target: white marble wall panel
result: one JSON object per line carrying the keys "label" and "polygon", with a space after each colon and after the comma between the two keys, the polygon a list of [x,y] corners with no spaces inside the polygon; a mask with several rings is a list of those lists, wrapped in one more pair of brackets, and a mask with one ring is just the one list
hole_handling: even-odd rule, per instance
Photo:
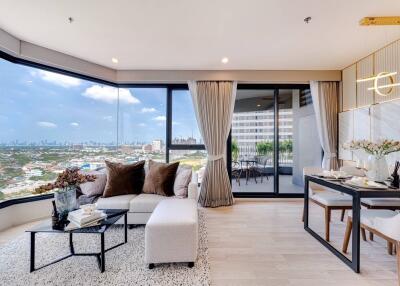
{"label": "white marble wall panel", "polygon": [[[400,140],[400,100],[395,100],[393,101],[387,102],[375,105],[371,107],[371,133],[372,141],[376,142],[376,141],[384,139]],[[388,155],[388,161],[389,165],[394,165],[395,160],[400,160],[400,152]]]}
{"label": "white marble wall panel", "polygon": [[371,138],[371,125],[370,108],[368,107],[364,107],[366,108],[362,108],[353,110],[354,118],[354,140],[370,140]]}
{"label": "white marble wall panel", "polygon": [[353,160],[352,152],[344,149],[342,144],[344,144],[352,140],[353,140],[354,130],[354,116],[353,111],[348,111],[340,113],[339,114],[339,159],[344,160]]}

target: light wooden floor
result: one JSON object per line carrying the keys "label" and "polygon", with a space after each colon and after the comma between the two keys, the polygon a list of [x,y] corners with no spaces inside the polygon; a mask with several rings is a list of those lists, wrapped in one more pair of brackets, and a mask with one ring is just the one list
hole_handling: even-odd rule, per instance
{"label": "light wooden floor", "polygon": [[[396,261],[394,256],[389,256],[386,252],[385,243],[379,239],[374,242],[362,242],[361,274],[356,274],[308,234],[304,230],[301,222],[302,200],[298,199],[271,199],[267,200],[237,200],[233,207],[206,209],[212,284],[217,285],[242,285],[246,286],[261,285],[282,286],[280,285],[313,286],[325,285],[346,286],[397,285]],[[337,211],[332,219],[332,243],[339,248],[342,243],[345,224],[339,221],[339,214]],[[25,225],[0,232],[0,246],[25,230],[36,223],[30,223]],[[310,211],[312,217],[310,223],[313,228],[323,233],[323,213],[322,208],[313,206]]]}
{"label": "light wooden floor", "polygon": [[[387,255],[384,242],[378,240],[374,242],[362,242],[361,266],[362,274],[356,274],[308,234],[304,230],[301,222],[302,200],[283,200],[271,199],[262,201],[239,201],[232,207],[213,209],[207,209],[207,219],[209,243],[209,252],[213,285],[267,285],[276,286],[285,285],[308,286],[327,285],[343,286],[374,285],[397,285],[396,261],[394,256]],[[342,243],[345,224],[339,221],[339,212],[332,217],[332,241],[334,245],[340,247]],[[314,205],[310,211],[312,216],[311,223],[315,230],[319,230],[323,234],[323,209]]]}

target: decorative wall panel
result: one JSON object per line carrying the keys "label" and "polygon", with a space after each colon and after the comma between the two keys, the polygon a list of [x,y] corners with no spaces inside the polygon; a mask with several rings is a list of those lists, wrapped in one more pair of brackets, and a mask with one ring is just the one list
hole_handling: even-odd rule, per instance
{"label": "decorative wall panel", "polygon": [[[363,107],[374,103],[374,92],[367,89],[373,86],[373,81],[368,81],[366,82],[355,83],[357,86],[357,107]],[[374,65],[373,56],[374,55],[370,55],[357,63],[357,79],[364,78],[372,77],[374,74],[373,63]]]}
{"label": "decorative wall panel", "polygon": [[353,65],[343,70],[343,76],[342,107],[343,107],[342,111],[346,111],[357,107],[357,91],[355,83],[356,81],[356,64],[353,64]]}
{"label": "decorative wall panel", "polygon": [[[375,74],[379,74],[381,72],[397,72],[398,74],[393,76],[395,84],[400,82],[400,41],[398,41],[376,52],[374,60]],[[375,102],[382,102],[393,99],[400,98],[400,88],[399,86],[393,87],[393,91],[388,96],[382,96],[378,94],[375,94]],[[383,85],[390,84],[389,78],[384,78],[379,80],[379,85]],[[383,93],[389,91],[389,87],[385,89],[382,89]]]}

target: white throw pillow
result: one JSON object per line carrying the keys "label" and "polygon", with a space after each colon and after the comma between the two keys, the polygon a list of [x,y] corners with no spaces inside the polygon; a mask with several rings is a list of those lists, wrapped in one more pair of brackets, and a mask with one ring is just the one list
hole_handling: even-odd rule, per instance
{"label": "white throw pillow", "polygon": [[87,175],[95,175],[96,177],[95,181],[91,182],[87,182],[80,184],[81,193],[89,197],[101,195],[103,195],[103,194],[107,180],[107,173],[103,171],[90,171],[88,172],[82,172],[82,174]]}
{"label": "white throw pillow", "polygon": [[184,198],[188,196],[188,188],[190,181],[191,183],[192,175],[192,169],[193,168],[189,167],[180,166],[177,171],[174,183],[174,188],[173,186],[175,196]]}

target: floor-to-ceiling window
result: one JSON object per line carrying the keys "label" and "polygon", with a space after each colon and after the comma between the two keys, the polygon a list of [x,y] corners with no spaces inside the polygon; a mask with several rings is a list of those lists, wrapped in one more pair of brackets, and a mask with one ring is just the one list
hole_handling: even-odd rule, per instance
{"label": "floor-to-ceiling window", "polygon": [[321,161],[321,149],[315,124],[315,117],[308,85],[239,85],[236,98],[232,123],[230,151],[231,162],[227,164],[231,168],[232,188],[235,196],[303,195],[303,182],[302,169],[306,166],[318,166]]}
{"label": "floor-to-ceiling window", "polygon": [[0,59],[0,202],[11,199],[39,195],[34,191],[38,186],[54,181],[58,174],[69,167],[78,167],[84,170],[91,170],[105,167],[105,160],[127,163],[149,159],[166,162],[179,160],[183,165],[189,165],[196,171],[202,170],[206,162],[206,155],[197,125],[190,95],[187,85],[125,85],[121,86],[23,61]]}

